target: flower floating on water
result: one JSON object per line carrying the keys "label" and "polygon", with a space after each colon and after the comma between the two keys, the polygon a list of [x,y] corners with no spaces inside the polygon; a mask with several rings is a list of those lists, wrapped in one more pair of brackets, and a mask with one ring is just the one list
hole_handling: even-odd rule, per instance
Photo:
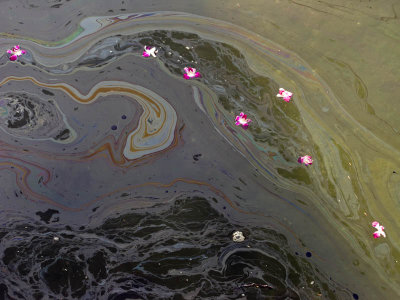
{"label": "flower floating on water", "polygon": [[19,45],[15,45],[11,50],[7,50],[7,53],[10,54],[9,60],[13,61],[17,60],[18,57],[26,53],[26,51],[21,49]]}
{"label": "flower floating on water", "polygon": [[378,230],[374,232],[373,235],[374,238],[377,238],[382,237],[380,236],[386,237],[386,235],[384,231],[382,230],[384,230],[384,226],[380,225],[377,221],[373,221],[375,222],[372,222],[372,227],[376,228]]}
{"label": "flower floating on water", "polygon": [[246,239],[245,238],[242,232],[238,231],[236,231],[232,234],[232,238],[234,242],[242,242]]}
{"label": "flower floating on water", "polygon": [[251,120],[252,119],[247,119],[247,115],[242,112],[241,112],[239,116],[236,116],[236,120],[235,118],[236,123],[234,123],[238,126],[242,126],[245,129],[247,129]]}
{"label": "flower floating on water", "polygon": [[307,155],[303,156],[302,156],[298,158],[298,162],[301,163],[302,163],[307,166],[310,165],[312,165],[313,161],[311,156]]}
{"label": "flower floating on water", "polygon": [[293,94],[293,93],[290,92],[285,90],[286,89],[280,88],[279,90],[279,94],[277,94],[277,97],[283,98],[284,101],[288,102],[290,101]]}
{"label": "flower floating on water", "polygon": [[197,73],[195,68],[187,67],[185,67],[184,70],[186,74],[183,75],[183,76],[185,79],[189,79],[194,78],[201,77],[201,75],[198,71]]}
{"label": "flower floating on water", "polygon": [[156,57],[156,53],[158,53],[158,49],[157,51],[156,47],[146,46],[144,46],[144,51],[142,55],[144,57],[149,57],[151,56]]}

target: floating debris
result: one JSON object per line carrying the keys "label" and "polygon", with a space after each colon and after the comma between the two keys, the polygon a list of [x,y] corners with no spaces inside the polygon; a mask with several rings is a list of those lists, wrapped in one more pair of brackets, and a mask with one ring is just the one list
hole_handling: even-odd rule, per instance
{"label": "floating debris", "polygon": [[245,238],[242,232],[238,231],[236,231],[232,234],[232,238],[234,242],[242,242],[246,239]]}
{"label": "floating debris", "polygon": [[302,156],[298,158],[298,162],[303,164],[307,166],[310,165],[312,165],[313,161],[311,156],[307,155],[303,156]]}
{"label": "floating debris", "polygon": [[17,45],[12,48],[13,49],[7,50],[8,55],[9,54],[10,54],[10,58],[9,56],[10,61],[15,61],[19,58],[18,57],[26,53],[26,51],[22,49],[21,49],[19,45]]}
{"label": "floating debris", "polygon": [[149,57],[151,56],[156,57],[156,53],[158,53],[158,49],[157,51],[156,47],[146,46],[144,46],[144,51],[142,55],[144,57]]}
{"label": "floating debris", "polygon": [[290,101],[293,94],[293,93],[290,92],[285,90],[286,89],[280,88],[279,90],[279,94],[278,92],[277,97],[283,98],[284,101],[288,102]]}
{"label": "floating debris", "polygon": [[194,78],[201,77],[201,74],[198,72],[196,72],[196,68],[186,67],[184,68],[185,74],[182,76],[186,79],[190,79]]}
{"label": "floating debris", "polygon": [[386,235],[384,231],[382,230],[384,230],[384,226],[380,225],[377,221],[373,221],[375,222],[372,222],[372,227],[376,228],[378,230],[374,232],[373,235],[374,238],[377,238],[382,237],[380,236],[386,237]]}
{"label": "floating debris", "polygon": [[251,123],[252,121],[251,119],[247,119],[247,115],[242,112],[241,112],[239,116],[236,116],[236,120],[235,118],[236,123],[234,123],[238,126],[242,126],[245,129],[247,129],[249,125],[250,121]]}

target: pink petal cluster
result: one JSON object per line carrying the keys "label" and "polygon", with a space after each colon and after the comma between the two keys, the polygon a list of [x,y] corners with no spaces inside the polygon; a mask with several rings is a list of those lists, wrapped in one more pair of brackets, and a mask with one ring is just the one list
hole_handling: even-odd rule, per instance
{"label": "pink petal cluster", "polygon": [[194,78],[201,77],[201,75],[198,71],[197,73],[195,68],[188,67],[186,67],[184,68],[185,74],[183,75],[184,79],[190,79]]}
{"label": "pink petal cluster", "polygon": [[247,119],[247,115],[242,112],[241,112],[239,116],[236,116],[236,120],[235,118],[236,123],[234,123],[238,126],[242,126],[245,129],[247,129],[251,120],[252,119]]}
{"label": "pink petal cluster", "polygon": [[291,92],[284,90],[286,89],[280,88],[279,90],[279,94],[278,92],[277,97],[283,98],[284,101],[288,102],[290,101],[293,94]]}
{"label": "pink petal cluster", "polygon": [[313,161],[311,156],[307,155],[303,156],[302,156],[298,158],[298,162],[301,163],[302,163],[307,166],[310,165],[312,165]]}
{"label": "pink petal cluster", "polygon": [[149,57],[151,56],[156,57],[156,53],[158,53],[158,49],[157,51],[156,47],[146,46],[144,46],[144,51],[142,55],[144,57]]}
{"label": "pink petal cluster", "polygon": [[380,236],[386,237],[386,235],[384,231],[382,230],[384,230],[384,226],[380,225],[377,221],[373,221],[375,222],[372,222],[372,227],[376,228],[378,230],[374,232],[373,235],[374,238],[377,238],[382,237]]}
{"label": "pink petal cluster", "polygon": [[12,48],[13,49],[7,50],[8,55],[9,54],[10,54],[10,58],[9,56],[10,61],[14,61],[17,60],[18,57],[26,53],[26,51],[21,49],[19,45],[17,45]]}

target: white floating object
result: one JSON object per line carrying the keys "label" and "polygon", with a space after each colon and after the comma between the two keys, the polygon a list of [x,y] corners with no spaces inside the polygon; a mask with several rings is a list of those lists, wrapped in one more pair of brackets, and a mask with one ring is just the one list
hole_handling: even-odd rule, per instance
{"label": "white floating object", "polygon": [[233,241],[236,242],[242,242],[246,239],[245,238],[242,232],[238,231],[235,231],[232,236]]}

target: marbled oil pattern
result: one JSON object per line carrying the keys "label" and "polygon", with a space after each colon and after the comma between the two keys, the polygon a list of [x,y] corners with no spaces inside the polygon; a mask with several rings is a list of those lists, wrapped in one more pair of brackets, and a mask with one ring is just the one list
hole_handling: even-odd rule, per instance
{"label": "marbled oil pattern", "polygon": [[[0,190],[1,252],[0,298],[9,299],[394,299],[400,296],[399,209],[400,178],[399,153],[399,84],[400,24],[397,16],[400,7],[395,1],[258,1],[84,1],[40,0],[33,3],[26,1],[3,1],[0,5],[0,53],[19,43],[28,52],[13,63],[4,54],[0,60]],[[371,223],[374,219],[385,226],[386,238],[373,239]],[[235,118],[243,110],[252,121],[247,131],[235,125]],[[182,78],[183,67],[196,67],[203,77],[187,81]],[[280,86],[294,93],[289,104],[275,96]],[[141,57],[144,45],[157,46],[157,58]],[[297,164],[297,157],[307,154],[313,157],[314,165],[307,167]],[[233,243],[231,235],[234,230],[241,230],[246,238],[244,243]],[[267,284],[269,288],[254,285]]]}

